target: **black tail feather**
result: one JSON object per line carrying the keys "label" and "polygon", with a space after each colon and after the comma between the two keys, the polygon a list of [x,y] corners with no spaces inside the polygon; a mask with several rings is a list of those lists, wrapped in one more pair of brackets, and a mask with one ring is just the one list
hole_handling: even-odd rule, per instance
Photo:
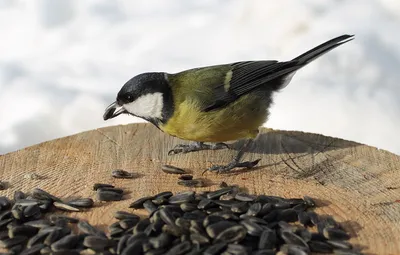
{"label": "black tail feather", "polygon": [[299,64],[303,66],[309,63],[317,58],[322,55],[339,46],[354,39],[354,35],[343,35],[338,37],[337,37],[326,42],[308,51],[293,59],[292,61],[296,61]]}

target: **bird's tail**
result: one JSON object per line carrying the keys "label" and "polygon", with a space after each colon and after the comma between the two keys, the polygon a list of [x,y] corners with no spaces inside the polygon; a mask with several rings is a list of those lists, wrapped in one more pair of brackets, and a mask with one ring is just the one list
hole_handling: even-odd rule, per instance
{"label": "bird's tail", "polygon": [[276,84],[273,88],[277,91],[286,87],[290,82],[296,72],[317,58],[337,47],[341,45],[354,39],[354,35],[341,35],[317,46],[308,51],[289,61],[282,63],[283,66],[279,68],[282,69],[277,72],[274,75],[280,79],[281,79],[281,82]]}
{"label": "bird's tail", "polygon": [[332,39],[322,44],[321,44],[293,59],[292,60],[303,66],[311,62],[320,56],[345,43],[350,41],[354,39],[354,35],[343,35]]}

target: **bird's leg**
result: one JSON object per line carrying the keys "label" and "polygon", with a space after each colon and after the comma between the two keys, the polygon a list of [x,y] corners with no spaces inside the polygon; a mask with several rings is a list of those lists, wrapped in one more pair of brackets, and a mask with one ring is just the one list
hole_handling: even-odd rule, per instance
{"label": "bird's leg", "polygon": [[172,149],[168,152],[168,155],[175,154],[192,152],[196,151],[207,150],[217,150],[226,148],[230,148],[229,147],[227,144],[223,143],[210,144],[205,144],[202,142],[194,142],[187,145],[183,144],[179,144]]}
{"label": "bird's leg", "polygon": [[240,162],[241,159],[246,152],[253,141],[253,139],[248,139],[245,143],[241,148],[238,153],[230,163],[226,165],[215,165],[209,168],[208,171],[215,171],[219,173],[227,172],[235,168],[242,167],[251,168],[258,164],[258,162],[262,159],[258,159],[254,161],[250,161]]}

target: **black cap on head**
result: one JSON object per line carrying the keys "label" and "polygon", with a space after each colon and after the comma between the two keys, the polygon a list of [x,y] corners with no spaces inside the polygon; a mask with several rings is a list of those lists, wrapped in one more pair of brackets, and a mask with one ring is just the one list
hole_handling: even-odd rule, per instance
{"label": "black cap on head", "polygon": [[119,105],[121,105],[135,101],[139,97],[146,94],[150,93],[161,92],[165,92],[169,89],[167,81],[165,77],[165,73],[143,73],[132,78],[123,85],[117,96],[117,101]]}

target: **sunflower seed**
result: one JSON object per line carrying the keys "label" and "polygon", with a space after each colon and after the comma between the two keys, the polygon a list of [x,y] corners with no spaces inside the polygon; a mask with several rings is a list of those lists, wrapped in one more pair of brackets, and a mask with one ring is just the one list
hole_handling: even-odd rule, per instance
{"label": "sunflower seed", "polygon": [[286,209],[279,211],[279,212],[277,216],[277,220],[279,221],[292,222],[296,222],[298,219],[298,214],[292,209]]}
{"label": "sunflower seed", "polygon": [[62,202],[61,199],[55,196],[54,196],[47,192],[41,189],[37,188],[34,188],[32,192],[32,197],[41,200],[49,200],[53,202]]}
{"label": "sunflower seed", "polygon": [[121,169],[116,169],[118,170],[113,170],[112,173],[112,177],[117,178],[131,179],[135,177],[135,175],[134,174]]}
{"label": "sunflower seed", "polygon": [[264,228],[259,225],[256,223],[249,220],[243,220],[239,223],[242,225],[246,228],[248,234],[252,236],[260,236]]}
{"label": "sunflower seed", "polygon": [[192,249],[192,244],[188,241],[186,241],[178,244],[177,244],[170,249],[166,254],[169,255],[179,255],[184,254]]}
{"label": "sunflower seed", "polygon": [[288,244],[299,245],[297,246],[305,247],[307,250],[308,248],[308,244],[300,237],[294,233],[289,231],[282,231],[281,234],[282,239]]}
{"label": "sunflower seed", "polygon": [[339,229],[335,228],[324,228],[323,230],[323,234],[325,238],[332,240],[346,240],[350,239],[350,235],[345,232]]}
{"label": "sunflower seed", "polygon": [[332,253],[333,249],[332,246],[327,243],[319,241],[312,241],[308,242],[308,243],[311,252],[322,253]]}
{"label": "sunflower seed", "polygon": [[[8,219],[12,217],[12,213],[11,210],[7,210],[5,211],[0,213],[0,221],[6,219]],[[197,210],[197,207],[196,208]]]}
{"label": "sunflower seed", "polygon": [[99,189],[98,188],[96,195],[98,200],[101,201],[118,201],[122,200],[122,198],[123,194],[114,191],[110,191]]}
{"label": "sunflower seed", "polygon": [[101,188],[114,188],[114,186],[110,184],[96,183],[93,185],[93,190],[96,191]]}
{"label": "sunflower seed", "polygon": [[192,180],[193,179],[193,175],[185,174],[181,175],[178,177],[178,179],[183,180]]}
{"label": "sunflower seed", "polygon": [[37,244],[31,247],[29,247],[25,250],[24,250],[19,254],[22,255],[33,255],[40,254],[40,250],[45,247],[45,245],[40,243],[38,244]]}
{"label": "sunflower seed", "polygon": [[231,211],[237,213],[241,214],[247,212],[249,207],[248,204],[249,203],[244,202],[240,202],[238,203],[232,204],[231,209]]}
{"label": "sunflower seed", "polygon": [[60,239],[65,236],[69,234],[64,231],[66,230],[60,229],[56,229],[48,234],[44,240],[44,242],[43,243],[50,246],[52,244]]}
{"label": "sunflower seed", "polygon": [[78,222],[77,226],[81,232],[85,233],[86,234],[98,236],[105,237],[107,236],[101,231],[97,229],[90,224],[86,221],[82,221],[82,220]]}
{"label": "sunflower seed", "polygon": [[78,242],[79,238],[78,236],[74,234],[70,234],[63,237],[51,244],[51,249],[54,251],[60,251],[74,249]]}
{"label": "sunflower seed", "polygon": [[243,226],[239,225],[234,225],[223,229],[215,236],[215,240],[216,242],[220,241],[228,243],[232,243],[241,241],[246,235],[246,230]]}
{"label": "sunflower seed", "polygon": [[220,221],[218,222],[207,226],[206,229],[207,234],[212,238],[214,238],[219,235],[222,231],[233,226],[237,225],[238,224],[229,221],[223,220],[225,221]]}
{"label": "sunflower seed", "polygon": [[114,214],[114,218],[121,220],[128,219],[134,220],[138,220],[141,218],[138,215],[131,213],[123,211],[116,211]]}
{"label": "sunflower seed", "polygon": [[124,219],[119,221],[119,225],[120,225],[122,229],[129,229],[135,226],[139,221],[139,219]]}
{"label": "sunflower seed", "polygon": [[71,211],[78,212],[81,211],[77,208],[73,206],[60,202],[54,202],[53,205],[58,209],[65,211]]}
{"label": "sunflower seed", "polygon": [[210,243],[210,242],[209,238],[205,235],[198,233],[191,233],[190,236],[191,241],[195,244],[200,244],[198,245],[206,244]]}
{"label": "sunflower seed", "polygon": [[119,194],[123,194],[124,192],[124,190],[120,188],[114,188],[104,187],[106,188],[101,188],[97,189],[97,192],[102,191],[107,191],[114,192]]}
{"label": "sunflower seed", "polygon": [[91,248],[95,250],[101,250],[114,245],[116,243],[112,240],[110,240],[104,237],[96,236],[87,236],[84,238],[83,245],[90,248]]}
{"label": "sunflower seed", "polygon": [[252,255],[274,255],[279,254],[274,251],[275,250],[267,249],[263,249],[261,250],[260,248],[260,250],[253,252]]}
{"label": "sunflower seed", "polygon": [[349,250],[335,249],[334,251],[333,249],[334,254],[339,255],[362,255],[362,254],[358,252],[353,250]]}
{"label": "sunflower seed", "polygon": [[53,223],[54,223],[58,220],[62,219],[68,222],[69,223],[78,223],[79,221],[79,219],[71,217],[66,216],[61,214],[52,214],[49,216],[49,220]]}
{"label": "sunflower seed", "polygon": [[148,200],[144,202],[143,205],[144,209],[146,209],[150,216],[158,209],[154,203],[150,200]]}
{"label": "sunflower seed", "polygon": [[25,207],[23,211],[24,217],[28,218],[41,213],[40,211],[40,207],[37,205],[31,205],[26,207]]}
{"label": "sunflower seed", "polygon": [[130,204],[129,208],[138,209],[144,208],[143,205],[143,204],[145,201],[154,199],[154,196],[148,196],[140,198],[139,199]]}
{"label": "sunflower seed", "polygon": [[39,230],[38,228],[27,225],[21,225],[19,226],[14,226],[9,229],[8,234],[10,238],[12,238],[18,236],[25,236],[30,237],[36,235]]}
{"label": "sunflower seed", "polygon": [[142,240],[134,240],[136,241],[128,242],[128,243],[126,248],[125,248],[121,254],[122,255],[140,254],[143,252],[142,244]]}
{"label": "sunflower seed", "polygon": [[168,165],[163,165],[161,169],[162,169],[162,171],[168,174],[186,174],[186,171],[180,168],[174,166]]}
{"label": "sunflower seed", "polygon": [[29,239],[27,245],[28,248],[32,247],[42,242],[44,242],[45,239],[49,233],[41,232],[43,233],[38,233],[34,236]]}
{"label": "sunflower seed", "polygon": [[124,249],[125,249],[127,242],[127,240],[133,235],[127,234],[125,235],[123,235],[119,240],[117,246],[117,254],[121,254]]}
{"label": "sunflower seed", "polygon": [[227,245],[227,243],[223,242],[218,242],[206,248],[203,253],[205,255],[215,255],[220,253]]}
{"label": "sunflower seed", "polygon": [[203,181],[200,179],[191,179],[189,180],[181,180],[177,182],[177,184],[182,186],[189,187],[204,187],[205,185],[204,181]]}
{"label": "sunflower seed", "polygon": [[277,241],[277,237],[276,236],[275,231],[274,231],[270,229],[264,229],[261,234],[259,240],[258,245],[258,249],[273,249],[275,246]]}
{"label": "sunflower seed", "polygon": [[331,245],[334,249],[351,249],[353,248],[351,244],[345,241],[328,240],[326,242]]}
{"label": "sunflower seed", "polygon": [[240,192],[236,194],[235,199],[241,201],[246,202],[250,202],[254,201],[257,197],[257,196],[252,195],[242,192]]}
{"label": "sunflower seed", "polygon": [[79,198],[77,199],[71,200],[67,202],[67,204],[75,207],[88,208],[89,208],[93,207],[94,203],[93,199],[89,198]]}
{"label": "sunflower seed", "polygon": [[217,199],[221,196],[226,194],[232,191],[232,188],[231,187],[227,187],[225,188],[224,188],[208,193],[207,196],[208,199]]}
{"label": "sunflower seed", "polygon": [[195,193],[192,191],[188,191],[184,192],[178,193],[174,195],[169,198],[169,203],[172,204],[179,204],[187,202],[192,202],[195,200],[194,195]]}
{"label": "sunflower seed", "polygon": [[0,241],[0,247],[3,248],[9,248],[23,243],[29,239],[25,236],[17,236],[12,238],[1,240]]}
{"label": "sunflower seed", "polygon": [[245,246],[238,244],[228,244],[225,252],[229,253],[227,254],[237,255],[241,255],[248,254],[248,248],[245,247]]}

